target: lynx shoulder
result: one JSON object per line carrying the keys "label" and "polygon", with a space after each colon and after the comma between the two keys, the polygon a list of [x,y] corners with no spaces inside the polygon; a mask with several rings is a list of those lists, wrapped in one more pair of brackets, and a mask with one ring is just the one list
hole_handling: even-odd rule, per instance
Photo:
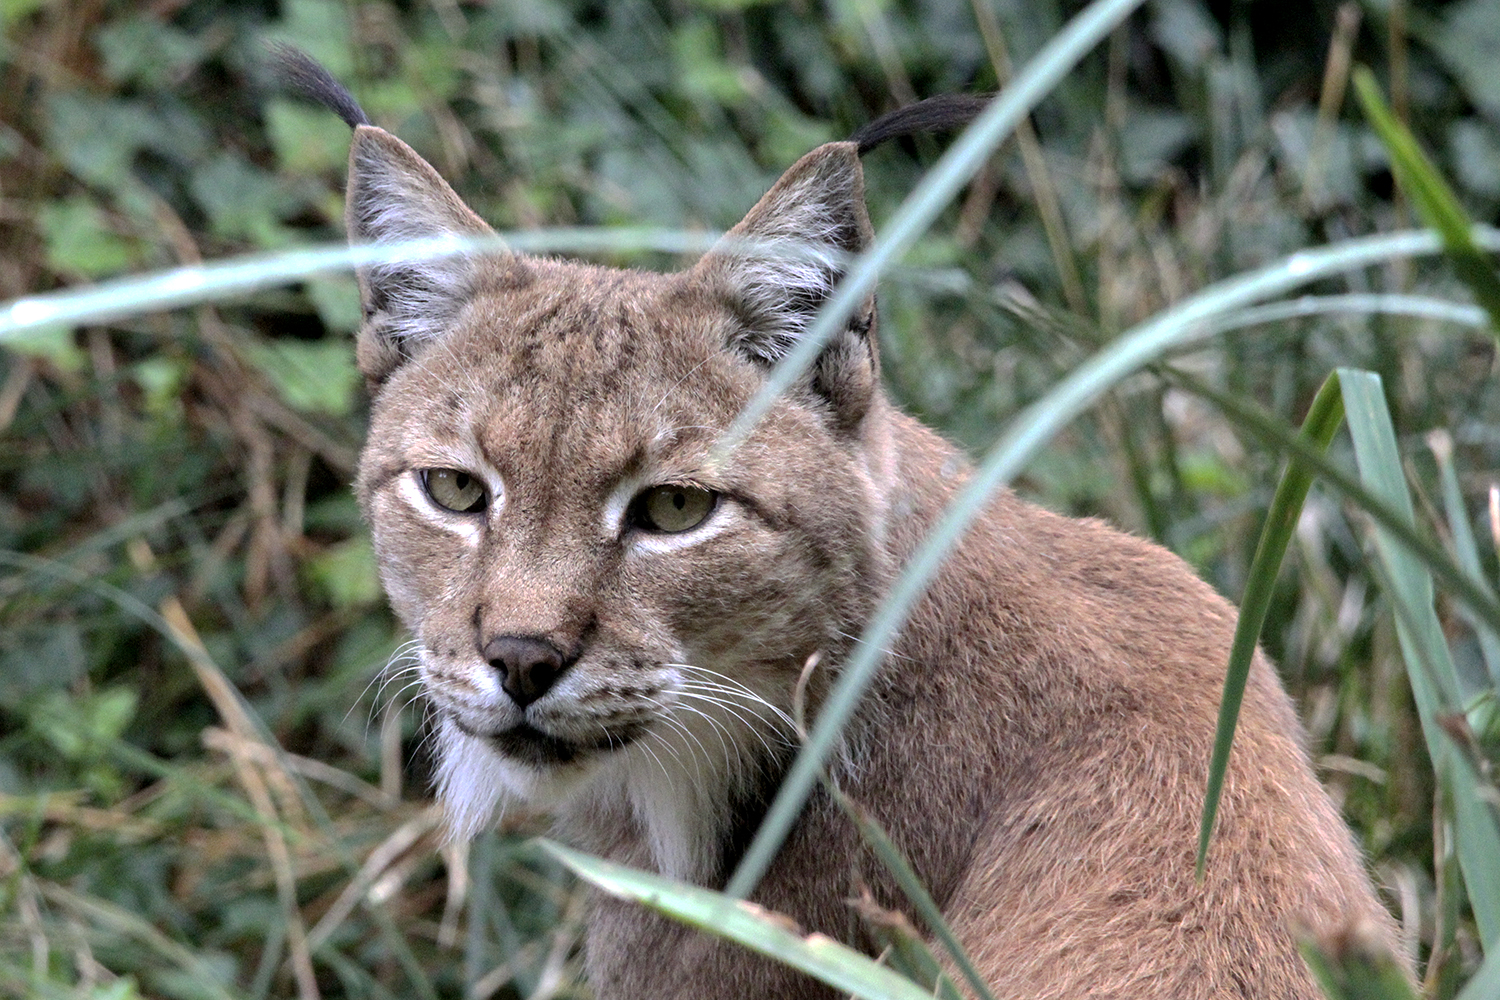
{"label": "lynx shoulder", "polygon": [[[804,694],[814,713],[869,616],[970,470],[956,449],[890,405],[880,388],[873,298],[863,304],[727,462],[715,462],[714,446],[839,281],[844,261],[870,242],[859,152],[923,117],[912,115],[813,150],[790,168],[718,247],[681,274],[615,270],[498,251],[365,267],[358,357],[373,399],[357,484],[391,603],[419,642],[421,676],[438,725],[439,791],[460,834],[479,831],[513,800],[549,807],[563,838],[606,857],[717,888],[731,873],[796,750],[789,714],[803,664],[818,655]],[[876,816],[903,850],[1000,997],[1316,997],[1290,928],[1363,929],[1394,949],[1394,925],[1377,900],[1349,832],[1310,768],[1299,721],[1269,664],[1255,658],[1205,881],[1193,877],[1197,823],[1235,611],[1169,552],[1094,522],[1065,519],[1003,493],[991,502],[902,628],[830,768],[832,780]],[[601,999],[832,998],[835,992],[772,962],[602,897],[590,913],[586,968]],[[299,86],[354,126],[346,214],[351,241],[379,244],[491,232],[421,157],[368,119],[320,68],[290,56]],[[900,909],[903,897],[838,809],[815,794],[754,897],[807,927],[870,948],[846,901],[867,888],[879,904]]]}

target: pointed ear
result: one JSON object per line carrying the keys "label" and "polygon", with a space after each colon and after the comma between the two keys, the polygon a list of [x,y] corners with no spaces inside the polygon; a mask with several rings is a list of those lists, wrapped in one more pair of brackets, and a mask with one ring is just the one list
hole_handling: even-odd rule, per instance
{"label": "pointed ear", "polygon": [[[844,274],[848,259],[866,249],[874,235],[865,205],[863,175],[855,144],[835,141],[816,148],[788,169],[771,189],[697,266],[699,271],[716,279],[745,321],[745,329],[734,345],[753,359],[772,364],[790,350]],[[850,325],[863,324],[874,300],[858,309]]]}
{"label": "pointed ear", "polygon": [[[863,175],[856,144],[836,141],[813,150],[788,169],[771,189],[694,269],[727,299],[742,321],[728,346],[768,367],[789,352],[842,278],[850,258],[867,249],[874,235],[865,205]],[[837,426],[850,432],[857,428],[878,388],[878,362],[873,333],[876,308],[872,294],[856,310],[844,331],[831,340],[811,372],[808,388],[830,403]]]}
{"label": "pointed ear", "polygon": [[[404,142],[378,127],[362,125],[355,129],[351,147],[346,202],[346,225],[351,243],[397,244],[421,239],[492,235],[492,229],[471,210],[427,162]],[[472,252],[418,261],[366,266],[357,272],[366,320],[359,337],[358,361],[370,383],[380,382],[419,345],[442,337],[474,291],[481,256]]]}

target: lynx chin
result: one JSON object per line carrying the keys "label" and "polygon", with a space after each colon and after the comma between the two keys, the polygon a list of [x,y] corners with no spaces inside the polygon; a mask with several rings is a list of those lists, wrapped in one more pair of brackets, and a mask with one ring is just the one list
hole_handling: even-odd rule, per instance
{"label": "lynx chin", "polygon": [[[817,654],[804,697],[814,715],[872,611],[971,469],[954,447],[889,404],[880,384],[874,299],[867,301],[725,464],[710,462],[713,446],[840,280],[843,262],[871,241],[859,153],[891,135],[954,124],[975,112],[964,100],[914,106],[796,161],[718,247],[682,273],[655,274],[498,252],[367,267],[359,275],[366,318],[356,348],[373,407],[356,483],[391,604],[416,638],[422,683],[438,720],[439,792],[459,835],[481,831],[512,801],[549,808],[560,838],[607,858],[718,889],[735,867],[797,749],[790,716],[801,667]],[[1348,830],[1311,769],[1298,716],[1263,656],[1254,661],[1205,880],[1194,880],[1197,826],[1235,610],[1169,552],[1094,521],[1062,518],[1004,493],[992,500],[905,623],[829,769],[832,781],[879,820],[899,845],[1000,998],[1317,998],[1292,929],[1359,934],[1395,952],[1397,939]],[[600,1000],[834,999],[835,991],[778,964],[623,903],[597,896],[588,917],[586,973]],[[354,128],[346,198],[349,239],[362,245],[492,232],[415,151],[369,121],[347,92],[305,56],[282,54],[282,70],[299,91],[336,111]],[[753,899],[866,951],[875,947],[849,901],[867,890],[881,907],[907,909],[902,893],[827,794],[813,795]]]}

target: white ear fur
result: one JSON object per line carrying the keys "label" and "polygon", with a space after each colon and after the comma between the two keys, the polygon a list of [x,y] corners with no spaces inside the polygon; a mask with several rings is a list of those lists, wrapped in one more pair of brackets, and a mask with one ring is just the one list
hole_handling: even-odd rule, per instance
{"label": "white ear fur", "polygon": [[[843,275],[849,257],[866,249],[873,235],[864,202],[863,176],[856,145],[847,141],[819,146],[792,166],[713,251],[698,265],[701,270],[717,270],[746,319],[746,328],[733,345],[755,359],[773,363],[788,352]],[[868,309],[862,309],[855,322],[863,318]]]}
{"label": "white ear fur", "polygon": [[[491,228],[465,205],[455,192],[421,156],[392,134],[373,126],[356,127],[350,153],[346,222],[351,243],[399,244],[410,241],[493,234]],[[474,289],[476,257],[470,252],[424,260],[360,268],[359,277],[368,326],[363,336],[380,338],[384,347],[406,354],[410,346],[440,338]]]}

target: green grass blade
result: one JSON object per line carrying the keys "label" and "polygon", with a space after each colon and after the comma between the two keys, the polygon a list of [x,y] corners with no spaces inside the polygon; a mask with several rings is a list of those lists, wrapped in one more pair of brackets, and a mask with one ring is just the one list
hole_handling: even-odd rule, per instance
{"label": "green grass blade", "polygon": [[[1127,331],[1068,375],[1050,391],[1015,417],[905,568],[874,615],[840,676],[726,891],[741,898],[749,894],[765,872],[817,780],[820,769],[879,666],[886,647],[947,556],[992,493],[1011,480],[1064,427],[1113,386],[1170,350],[1210,336],[1213,322],[1228,313],[1332,274],[1359,269],[1397,256],[1435,253],[1441,244],[1432,232],[1410,232],[1387,236],[1356,238],[1318,249],[1301,251],[1259,270],[1214,284]],[[1500,230],[1485,229],[1482,238],[1500,245]]]}
{"label": "green grass blade", "polygon": [[1364,112],[1386,148],[1397,183],[1411,200],[1421,218],[1441,235],[1445,251],[1459,277],[1470,289],[1479,303],[1490,315],[1492,329],[1500,338],[1500,274],[1472,238],[1473,225],[1454,192],[1433,165],[1409,131],[1391,113],[1380,94],[1375,78],[1368,68],[1361,66],[1354,69],[1353,82]]}
{"label": "green grass blade", "polygon": [[313,276],[371,265],[432,260],[454,255],[509,250],[532,253],[628,253],[649,250],[673,253],[700,252],[715,244],[712,235],[650,228],[558,228],[471,238],[441,237],[386,244],[321,246],[250,255],[99,283],[95,286],[40,293],[19,298],[0,307],[0,344],[28,333],[49,328],[103,323],[134,315],[214,302],[300,281]]}
{"label": "green grass blade", "polygon": [[[1199,879],[1203,876],[1208,848],[1218,808],[1248,674],[1274,590],[1275,582],[1313,479],[1313,469],[1291,456],[1271,502],[1251,565],[1229,657],[1202,814],[1196,868]],[[1317,393],[1302,426],[1299,438],[1308,447],[1325,452],[1344,417],[1338,374],[1329,375]]]}
{"label": "green grass blade", "polygon": [[994,1000],[993,995],[943,917],[940,909],[904,856],[881,825],[860,805],[845,795],[830,782],[825,782],[825,787],[855,824],[863,838],[891,874],[934,936],[944,945],[980,1000]]}
{"label": "green grass blade", "polygon": [[1219,333],[1249,326],[1324,315],[1348,314],[1367,317],[1372,314],[1397,315],[1485,329],[1490,325],[1488,314],[1477,306],[1421,295],[1389,293],[1342,293],[1323,295],[1306,295],[1290,300],[1249,308],[1224,317],[1213,324],[1214,332]]}
{"label": "green grass blade", "polygon": [[1138,7],[1144,0],[1095,0],[1049,40],[937,161],[882,229],[868,251],[860,255],[794,347],[779,363],[716,446],[721,461],[746,437],[774,403],[808,369],[830,339],[874,289],[879,276],[915,242],[962,187],[980,170],[989,156],[1087,53]]}
{"label": "green grass blade", "polygon": [[772,958],[808,974],[842,992],[867,1000],[931,1000],[931,995],[907,979],[841,943],[820,934],[803,935],[785,918],[751,904],[708,890],[608,862],[541,839],[540,846],[585,881],[611,896],[631,901]]}
{"label": "green grass blade", "polygon": [[[1495,864],[1500,855],[1500,822],[1482,794],[1480,779],[1464,753],[1454,746],[1443,729],[1443,720],[1461,714],[1460,690],[1456,672],[1434,607],[1432,578],[1420,561],[1383,527],[1375,527],[1375,544],[1379,565],[1395,610],[1397,631],[1424,734],[1439,780],[1448,785],[1454,805],[1454,829],[1459,862],[1482,943],[1488,953],[1500,939],[1500,878],[1495,877]],[[1366,486],[1400,511],[1407,522],[1415,520],[1380,379],[1372,373],[1343,369],[1339,373],[1359,473]]]}
{"label": "green grass blade", "polygon": [[[1477,542],[1473,534],[1452,459],[1452,442],[1448,435],[1436,432],[1428,439],[1438,467],[1441,493],[1457,560],[1465,572],[1485,587]],[[1495,689],[1500,694],[1500,629],[1494,628],[1470,614],[1470,622],[1477,635],[1482,656]],[[1494,589],[1486,587],[1492,594]]]}

